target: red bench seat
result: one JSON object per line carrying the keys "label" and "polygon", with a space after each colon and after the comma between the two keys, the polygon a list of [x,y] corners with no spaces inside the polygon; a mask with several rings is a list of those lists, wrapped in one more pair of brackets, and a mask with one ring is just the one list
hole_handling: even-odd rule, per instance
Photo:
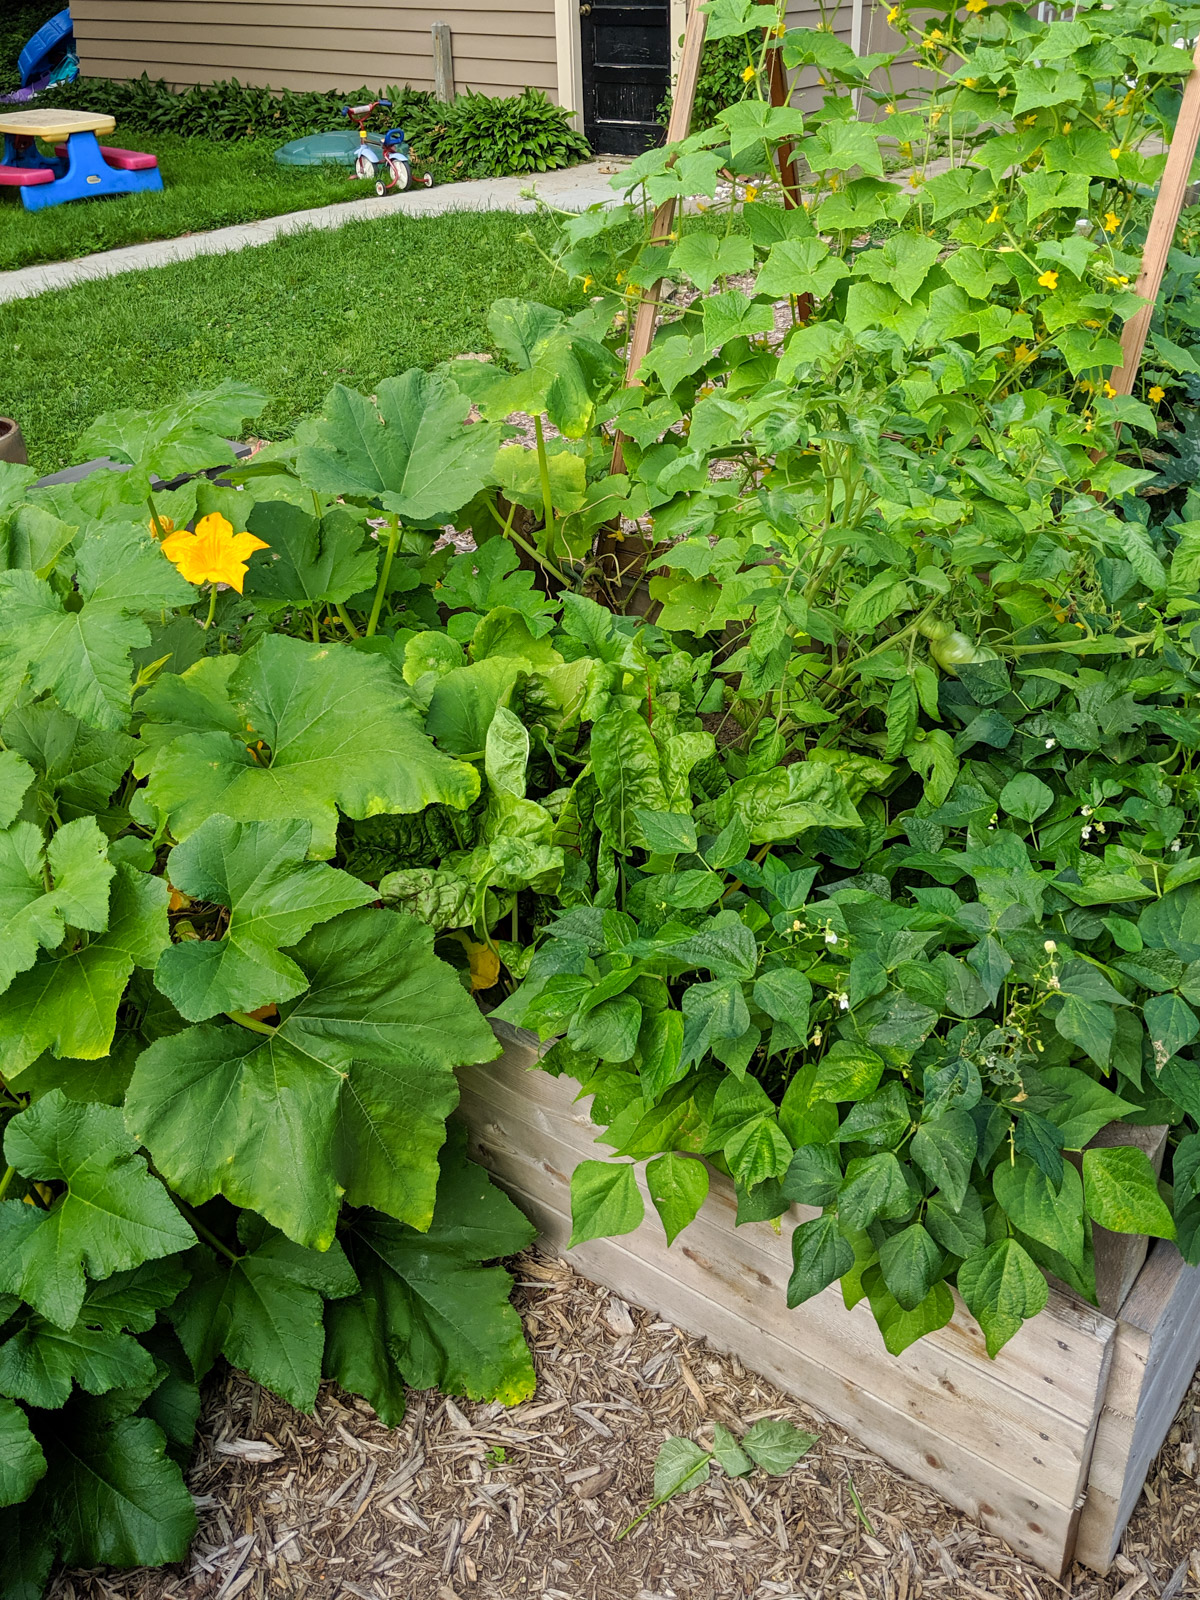
{"label": "red bench seat", "polygon": [[10,165],[0,165],[0,186],[27,186],[44,184],[54,181],[55,173],[50,167],[26,167]]}
{"label": "red bench seat", "polygon": [[[133,151],[112,147],[100,146],[101,154],[108,165],[120,170],[138,171],[155,169],[158,165],[156,156],[150,153]],[[68,157],[68,148],[64,143],[55,147],[56,153],[60,158]]]}

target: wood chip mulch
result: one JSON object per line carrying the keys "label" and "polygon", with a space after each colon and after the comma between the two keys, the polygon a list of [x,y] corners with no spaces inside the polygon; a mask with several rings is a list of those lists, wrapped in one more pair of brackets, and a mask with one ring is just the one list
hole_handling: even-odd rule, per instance
{"label": "wood chip mulch", "polygon": [[[928,1491],[891,1469],[834,1426],[709,1346],[577,1276],[563,1262],[534,1250],[517,1259],[517,1299],[534,1352],[540,1385],[534,1399],[512,1410],[414,1395],[404,1426],[388,1431],[364,1403],[326,1386],[311,1418],[301,1415],[239,1375],[225,1373],[209,1394],[190,1482],[200,1509],[200,1530],[186,1566],[115,1574],[61,1573],[50,1589],[51,1600],[246,1600],[293,1595],[308,1600],[817,1600],[907,1600],[999,1597],[1003,1600],[1174,1600],[1200,1595],[1200,1381],[1193,1386],[1155,1466],[1113,1571],[1103,1580],[1077,1566],[1059,1585]],[[787,1477],[712,1481],[658,1510],[622,1542],[615,1536],[650,1500],[654,1457],[668,1433],[710,1440],[714,1421],[740,1431],[760,1417],[786,1417],[819,1435],[819,1442]]]}

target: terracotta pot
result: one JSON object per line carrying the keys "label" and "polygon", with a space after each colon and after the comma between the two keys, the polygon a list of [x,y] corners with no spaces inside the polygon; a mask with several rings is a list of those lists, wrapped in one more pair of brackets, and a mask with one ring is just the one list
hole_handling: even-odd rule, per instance
{"label": "terracotta pot", "polygon": [[27,464],[28,458],[24,439],[19,426],[11,419],[0,416],[0,461],[22,464]]}

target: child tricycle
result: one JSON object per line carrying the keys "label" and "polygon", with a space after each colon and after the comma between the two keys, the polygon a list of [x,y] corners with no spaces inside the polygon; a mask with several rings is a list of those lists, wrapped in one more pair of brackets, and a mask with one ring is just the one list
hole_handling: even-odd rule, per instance
{"label": "child tricycle", "polygon": [[[390,127],[380,139],[367,133],[366,124],[377,109],[391,110],[391,100],[381,98],[364,104],[343,107],[343,113],[358,125],[360,142],[355,154],[354,166],[356,178],[371,180],[376,177],[377,169],[381,167],[386,177],[379,177],[375,183],[376,194],[383,195],[390,189],[405,191],[412,185],[412,154],[402,127]],[[420,178],[426,187],[432,186],[432,175],[427,172]]]}

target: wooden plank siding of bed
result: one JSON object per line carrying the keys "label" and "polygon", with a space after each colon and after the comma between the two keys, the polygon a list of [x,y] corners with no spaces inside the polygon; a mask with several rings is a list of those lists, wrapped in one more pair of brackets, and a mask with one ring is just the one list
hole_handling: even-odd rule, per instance
{"label": "wooden plank siding of bed", "polygon": [[[695,1222],[669,1251],[651,1204],[641,1228],[621,1238],[591,1241],[567,1253],[580,1272],[727,1350],[843,1426],[894,1465],[930,1486],[1056,1576],[1070,1557],[1112,1353],[1113,1320],[1065,1296],[1052,1294],[1048,1310],[1023,1329],[994,1363],[987,1360],[979,1331],[960,1303],[950,1325],[896,1357],[888,1356],[866,1305],[847,1312],[837,1285],[792,1313],[786,1309],[786,1284],[791,1269],[789,1224],[815,1214],[797,1206],[779,1234],[766,1223],[736,1227],[732,1185],[715,1173],[709,1198]],[[604,1154],[573,1083],[526,1070],[536,1052],[496,1027],[507,1047],[501,1060],[461,1072],[462,1104],[473,1152],[533,1217],[550,1245],[565,1251],[569,1235],[569,1176],[580,1159]]]}
{"label": "wooden plank siding of bed", "polygon": [[399,4],[358,4],[346,0],[192,0],[73,0],[72,13],[82,75],[129,79],[145,74],[181,86],[235,78],[246,84],[295,89],[350,90],[408,84],[420,89],[433,89],[432,22],[445,21],[452,29],[456,89],[509,95],[529,86],[542,88],[556,99],[557,81],[553,0],[461,0],[445,9]]}

